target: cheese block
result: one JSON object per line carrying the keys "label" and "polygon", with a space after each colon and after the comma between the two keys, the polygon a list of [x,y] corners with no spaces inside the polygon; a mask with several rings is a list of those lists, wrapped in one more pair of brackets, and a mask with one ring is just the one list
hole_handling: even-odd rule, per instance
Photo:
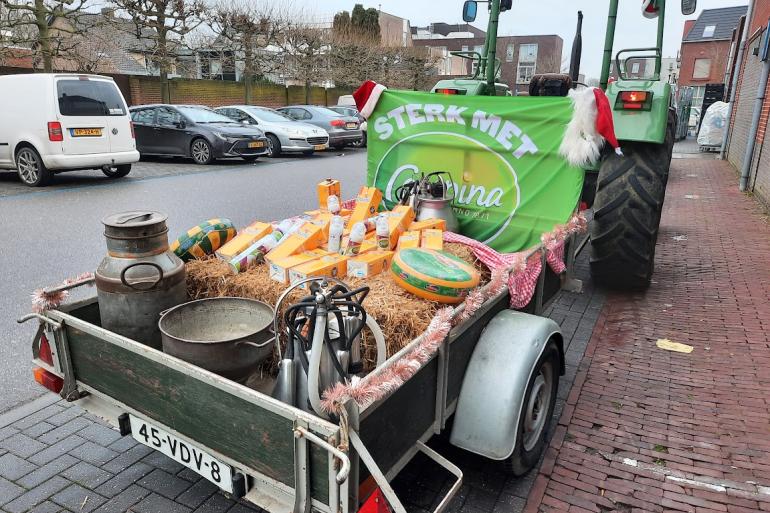
{"label": "cheese block", "polygon": [[215,253],[218,249],[236,236],[237,232],[233,224],[229,219],[221,218],[215,218],[204,222],[192,228],[186,232],[171,244],[170,248],[178,257],[184,261],[188,261],[195,258],[200,258]]}
{"label": "cheese block", "polygon": [[478,285],[481,277],[475,268],[459,258],[447,252],[422,248],[410,248],[399,250],[395,255],[391,264],[391,272],[395,282],[404,289],[420,297],[442,303],[461,303],[471,290]]}
{"label": "cheese block", "polygon": [[226,261],[230,260],[244,251],[250,246],[266,235],[272,232],[273,228],[271,224],[257,221],[240,230],[238,234],[231,240],[218,249],[216,253],[219,258]]}

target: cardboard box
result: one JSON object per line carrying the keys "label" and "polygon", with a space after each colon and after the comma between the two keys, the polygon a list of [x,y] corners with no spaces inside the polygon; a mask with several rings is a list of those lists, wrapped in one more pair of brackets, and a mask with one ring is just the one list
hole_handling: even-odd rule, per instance
{"label": "cardboard box", "polygon": [[317,184],[317,190],[320,210],[328,210],[328,206],[327,202],[329,196],[334,195],[339,199],[340,203],[342,202],[341,191],[341,185],[339,181],[334,179],[329,178]]}
{"label": "cardboard box", "polygon": [[[362,254],[379,249],[376,242],[376,239],[372,238],[373,239],[365,239],[362,243],[357,254]],[[347,253],[347,248],[350,237],[344,236],[341,245],[343,255]],[[347,256],[353,256],[352,254]]]}
{"label": "cardboard box", "polygon": [[280,283],[289,284],[289,272],[292,268],[305,263],[322,257],[328,255],[326,251],[319,249],[316,249],[275,260],[268,260],[268,269],[270,278]]}
{"label": "cardboard box", "polygon": [[[330,213],[324,209],[315,209],[317,210],[305,211],[304,214],[312,218],[320,214],[325,213]],[[341,209],[339,215],[347,221],[353,210],[347,209]]]}
{"label": "cardboard box", "polygon": [[404,232],[407,231],[407,227],[412,223],[415,217],[414,210],[409,206],[397,205],[392,211],[388,213],[388,224],[390,236],[390,248],[392,249],[397,247],[399,239]]}
{"label": "cardboard box", "polygon": [[272,232],[273,228],[271,224],[256,221],[239,231],[238,235],[218,249],[215,254],[222,260],[228,261],[240,254],[247,249],[254,243],[266,235]]}
{"label": "cardboard box", "polygon": [[348,260],[347,265],[347,276],[350,278],[364,278],[378,274],[389,269],[394,253],[391,251],[383,251],[375,250],[362,255],[359,255]]}
{"label": "cardboard box", "polygon": [[368,187],[364,186],[360,190],[356,200],[356,205],[347,224],[347,228],[351,228],[356,222],[360,222],[377,214],[378,208],[382,198],[382,194],[380,190],[375,187]]}
{"label": "cardboard box", "polygon": [[427,229],[421,231],[421,240],[420,247],[427,249],[439,250],[439,251],[443,250],[443,231],[436,229]]}
{"label": "cardboard box", "polygon": [[410,248],[419,248],[421,241],[421,232],[417,231],[408,231],[403,233],[400,237],[398,241],[397,248],[398,250]]}
{"label": "cardboard box", "polygon": [[408,230],[411,231],[418,231],[428,229],[433,229],[446,230],[446,221],[443,219],[431,218],[420,221],[414,221],[409,225]]}
{"label": "cardboard box", "polygon": [[309,222],[316,225],[321,227],[324,235],[324,240],[328,240],[329,230],[330,224],[332,219],[334,215],[328,212],[321,212],[309,220]]}
{"label": "cardboard box", "polygon": [[[299,265],[289,270],[289,279],[292,284],[311,277],[329,276],[327,277],[341,277],[346,276],[348,256],[334,254],[328,254],[319,258]],[[305,284],[304,288],[308,288]]]}
{"label": "cardboard box", "polygon": [[267,254],[266,260],[273,261],[302,252],[318,248],[325,241],[322,228],[310,222],[305,222],[295,231],[289,235],[284,237],[277,247]]}

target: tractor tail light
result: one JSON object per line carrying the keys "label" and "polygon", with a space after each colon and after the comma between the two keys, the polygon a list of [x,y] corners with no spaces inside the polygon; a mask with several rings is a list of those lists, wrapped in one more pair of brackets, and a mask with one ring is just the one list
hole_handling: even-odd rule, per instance
{"label": "tractor tail light", "polygon": [[47,125],[48,131],[49,141],[54,142],[63,142],[63,134],[62,130],[61,123],[57,121],[52,122],[48,122]]}
{"label": "tractor tail light", "polygon": [[47,364],[53,367],[54,366],[51,348],[47,338],[44,333],[41,337],[40,341],[38,354],[38,358]]}
{"label": "tractor tail light", "polygon": [[436,93],[440,94],[451,95],[460,95],[465,94],[465,91],[462,91],[458,89],[446,88],[439,88],[441,89],[436,89]]}
{"label": "tractor tail light", "polygon": [[652,102],[652,93],[644,91],[622,91],[618,96],[615,104],[616,109],[629,110],[650,110]]}
{"label": "tractor tail light", "polygon": [[330,122],[331,126],[336,127],[344,127],[345,125],[345,121],[341,119],[335,119]]}
{"label": "tractor tail light", "polygon": [[47,389],[55,393],[60,393],[63,387],[63,379],[47,370],[40,367],[33,368],[33,373],[35,381]]}

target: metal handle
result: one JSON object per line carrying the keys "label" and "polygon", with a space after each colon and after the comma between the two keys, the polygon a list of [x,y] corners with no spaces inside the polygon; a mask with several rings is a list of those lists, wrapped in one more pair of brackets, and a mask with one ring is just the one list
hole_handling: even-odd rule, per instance
{"label": "metal handle", "polygon": [[271,337],[271,338],[262,343],[257,343],[249,341],[239,341],[234,345],[244,344],[252,346],[258,348],[262,348],[266,346],[275,342],[276,337]]}
{"label": "metal handle", "polygon": [[154,213],[152,212],[145,212],[143,213],[134,213],[126,215],[121,217],[116,220],[116,224],[124,224],[128,222],[142,217],[150,219]]}
{"label": "metal handle", "polygon": [[294,430],[295,437],[299,438],[303,437],[329,452],[341,461],[341,467],[336,476],[336,480],[337,484],[342,484],[347,480],[350,469],[350,461],[347,455],[343,452],[317,436],[301,426],[297,426]]}
{"label": "metal handle", "polygon": [[[137,262],[129,265],[122,270],[120,274],[121,283],[126,286],[134,290],[143,291],[150,290],[157,286],[163,279],[164,275],[163,270],[160,265],[153,262]],[[140,287],[138,288],[131,284],[126,281],[125,274],[126,272],[133,267],[141,266],[143,265],[152,266],[158,271],[159,275],[158,279],[148,287]]]}
{"label": "metal handle", "polygon": [[28,321],[35,318],[39,319],[42,323],[48,324],[57,329],[61,329],[62,325],[56,321],[50,318],[38,313],[30,313],[16,320],[16,322],[20,324]]}

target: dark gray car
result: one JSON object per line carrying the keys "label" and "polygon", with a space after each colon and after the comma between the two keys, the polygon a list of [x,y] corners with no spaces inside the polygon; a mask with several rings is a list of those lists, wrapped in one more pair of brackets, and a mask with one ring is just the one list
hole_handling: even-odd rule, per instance
{"label": "dark gray car", "polygon": [[206,107],[193,105],[176,105],[159,104],[131,107],[130,112],[135,129],[137,149],[141,155],[155,155],[191,157],[197,164],[208,164],[219,158],[232,157],[239,157],[247,161],[253,161],[267,153],[268,144],[263,132],[257,128],[242,125]]}
{"label": "dark gray car", "polygon": [[279,108],[277,110],[287,115],[293,119],[318,126],[324,129],[329,135],[329,146],[340,149],[348,145],[353,145],[360,144],[363,135],[361,129],[359,121],[356,117],[344,116],[325,107],[305,105],[296,105]]}

